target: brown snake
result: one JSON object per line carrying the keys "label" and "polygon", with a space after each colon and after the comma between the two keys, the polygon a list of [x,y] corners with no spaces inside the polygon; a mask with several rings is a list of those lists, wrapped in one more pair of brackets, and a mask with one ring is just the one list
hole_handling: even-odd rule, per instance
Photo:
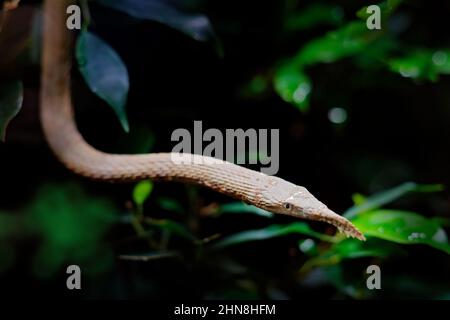
{"label": "brown snake", "polygon": [[[142,155],[130,155],[108,154],[95,149],[86,142],[77,129],[72,105],[70,84],[71,64],[72,34],[66,27],[66,8],[73,1],[67,0],[45,0],[44,11],[43,65],[41,91],[41,120],[46,139],[54,153],[69,169],[83,176],[104,181],[135,181],[145,179],[172,181],[178,181],[200,185],[243,201],[247,203],[274,213],[330,223],[347,235],[362,240],[366,240],[351,222],[330,210],[303,187],[295,185],[280,178],[266,175],[228,162],[217,164],[194,164],[176,164],[171,157],[171,153],[158,153]],[[203,157],[196,154],[194,157]]]}

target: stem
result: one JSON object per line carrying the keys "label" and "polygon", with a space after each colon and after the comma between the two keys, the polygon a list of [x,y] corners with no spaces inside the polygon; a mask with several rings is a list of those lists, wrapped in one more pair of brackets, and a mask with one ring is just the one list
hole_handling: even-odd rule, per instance
{"label": "stem", "polygon": [[131,223],[137,235],[142,238],[147,238],[147,241],[150,247],[154,247],[152,246],[154,245],[152,241],[146,237],[147,233],[147,232],[143,226],[142,223],[144,220],[143,210],[143,206],[142,205],[138,205],[136,209],[133,213],[131,217]]}
{"label": "stem", "polygon": [[88,0],[80,0],[80,2],[83,18],[83,31],[86,31],[91,23],[92,20],[90,11],[88,3]]}

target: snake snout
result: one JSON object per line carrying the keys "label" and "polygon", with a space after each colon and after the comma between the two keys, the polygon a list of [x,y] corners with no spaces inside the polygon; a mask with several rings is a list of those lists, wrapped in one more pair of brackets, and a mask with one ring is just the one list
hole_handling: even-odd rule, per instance
{"label": "snake snout", "polygon": [[315,220],[319,220],[330,224],[336,227],[339,231],[343,233],[348,237],[352,237],[362,241],[366,240],[365,236],[346,218],[336,213],[325,206],[318,211],[316,211],[312,214]]}

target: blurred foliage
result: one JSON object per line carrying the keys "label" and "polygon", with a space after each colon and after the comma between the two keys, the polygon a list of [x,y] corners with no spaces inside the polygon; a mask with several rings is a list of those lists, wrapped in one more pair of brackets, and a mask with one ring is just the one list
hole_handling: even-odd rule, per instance
{"label": "blurred foliage", "polygon": [[380,208],[385,205],[396,200],[401,197],[413,192],[420,193],[426,193],[443,191],[444,187],[441,185],[421,185],[411,182],[406,182],[394,188],[380,192],[371,196],[372,197],[367,198],[359,194],[354,194],[353,199],[355,205],[344,212],[343,216],[349,219],[351,219],[363,212],[365,212]]}
{"label": "blurred foliage", "polygon": [[328,5],[320,3],[316,3],[311,5],[305,9],[300,12],[295,12],[289,16],[287,18],[285,22],[285,29],[289,31],[296,31],[305,30],[316,27],[322,25],[326,25],[337,26],[343,23],[343,12],[341,7],[332,5]]}
{"label": "blurred foliage", "polygon": [[[8,273],[20,262],[22,245],[28,248],[31,273],[40,278],[51,278],[71,263],[80,264],[88,274],[105,275],[118,266],[131,269],[126,283],[152,297],[158,297],[166,289],[190,284],[188,292],[204,298],[280,299],[301,296],[304,290],[320,292],[325,285],[334,287],[331,297],[376,298],[378,293],[369,291],[365,286],[366,265],[377,264],[389,269],[383,284],[383,293],[395,297],[399,294],[422,297],[444,299],[450,296],[449,287],[426,274],[416,276],[404,273],[402,269],[391,270],[397,261],[402,268],[418,252],[448,258],[450,247],[446,230],[450,224],[447,218],[434,216],[438,210],[431,205],[416,208],[400,200],[420,196],[441,198],[442,185],[426,185],[408,182],[389,189],[383,184],[383,190],[372,195],[353,194],[354,205],[343,213],[368,237],[366,242],[346,238],[330,229],[318,229],[314,223],[296,221],[289,224],[269,212],[238,202],[222,203],[214,201],[208,203],[191,187],[186,188],[185,198],[158,192],[159,184],[143,180],[128,193],[120,211],[108,200],[88,194],[79,184],[47,184],[39,187],[35,196],[15,214],[6,210],[0,212],[0,273]],[[288,8],[280,17],[280,41],[294,43],[295,48],[269,55],[272,60],[250,74],[241,91],[245,97],[283,100],[305,113],[337,96],[345,100],[352,90],[336,93],[334,88],[343,88],[335,83],[323,95],[323,83],[317,80],[315,68],[345,64],[355,68],[368,79],[373,77],[375,81],[364,83],[375,87],[386,79],[376,72],[388,72],[396,82],[437,83],[441,77],[450,74],[450,50],[448,44],[428,46],[411,43],[401,37],[408,24],[401,12],[409,5],[408,1],[389,0],[379,3],[382,13],[382,30],[368,30],[364,21],[368,17],[366,7],[355,9],[353,4],[338,4],[330,2],[285,1]],[[220,56],[225,53],[208,17],[198,13],[198,5],[182,6],[183,1],[143,0],[84,0],[84,26],[77,39],[76,54],[79,69],[89,89],[112,107],[125,131],[130,131],[130,138],[117,142],[122,152],[145,153],[154,147],[155,137],[147,127],[129,126],[127,115],[128,94],[131,89],[127,66],[114,47],[102,38],[94,17],[89,16],[89,8],[99,5],[102,10],[109,8],[133,19],[160,23],[197,41],[211,42]],[[0,86],[0,134],[4,135],[5,127],[20,109],[23,92],[22,83],[10,81],[10,65],[23,65],[23,50],[33,51],[27,59],[36,65],[41,21],[35,15],[33,30],[24,24],[16,42],[1,50],[0,68],[9,72]],[[368,172],[379,159],[362,157]],[[340,74],[344,87],[349,83],[346,67]],[[111,231],[116,241],[106,241],[106,237]],[[13,73],[12,78],[20,79],[24,72]],[[259,157],[250,151],[244,156]],[[426,259],[428,265],[436,262]]]}
{"label": "blurred foliage", "polygon": [[[47,278],[55,275],[63,266],[75,262],[87,267],[86,271],[94,274],[109,269],[113,260],[112,251],[104,241],[105,234],[111,225],[117,221],[117,210],[108,200],[89,196],[77,184],[62,184],[60,185],[45,185],[40,188],[34,198],[22,211],[21,215],[13,215],[5,213],[0,214],[0,236],[2,244],[8,246],[10,251],[14,252],[14,240],[22,239],[22,241],[32,238],[38,239],[38,244],[31,260],[32,271],[36,276]],[[8,265],[12,265],[12,261],[0,261],[0,269],[6,270]]]}
{"label": "blurred foliage", "polygon": [[[389,19],[401,4],[403,0],[387,1],[380,3],[382,26],[382,30],[369,30],[366,26],[366,21],[368,17],[367,6],[357,12],[357,16],[364,21],[352,21],[335,30],[313,40],[302,46],[302,48],[294,57],[286,59],[282,64],[278,66],[273,80],[275,91],[287,102],[291,103],[303,111],[307,111],[313,84],[307,75],[307,68],[319,63],[333,63],[345,58],[353,58],[357,64],[363,64],[364,67],[380,65],[407,78],[436,81],[440,74],[448,74],[450,65],[448,53],[449,49],[444,48],[432,50],[424,48],[412,48],[408,45],[403,48],[398,48],[399,41],[395,38],[397,34],[395,25],[389,24]],[[326,12],[333,12],[334,8],[330,5],[327,10],[324,6],[311,5],[303,14],[296,18],[297,25],[315,26],[323,20]],[[396,56],[403,51],[408,52],[403,56]],[[329,17],[327,21],[334,21]],[[315,14],[305,15],[310,12]]]}
{"label": "blurred foliage", "polygon": [[[355,286],[358,281],[345,279],[344,261],[367,259],[377,259],[377,265],[395,257],[404,257],[409,254],[401,244],[416,245],[425,244],[440,250],[450,255],[450,245],[443,227],[448,221],[443,219],[427,218],[417,213],[383,208],[385,206],[412,192],[438,192],[442,190],[441,185],[421,185],[410,182],[368,197],[357,194],[354,195],[355,205],[347,211],[353,222],[367,237],[367,242],[362,242],[355,239],[348,239],[339,233],[334,235],[316,231],[304,222],[296,222],[284,225],[272,224],[261,229],[246,230],[223,237],[217,235],[200,240],[186,228],[171,220],[156,220],[146,218],[142,221],[150,221],[149,228],[159,228],[159,235],[155,234],[151,237],[155,242],[151,245],[154,250],[149,253],[127,254],[121,257],[126,260],[146,262],[176,257],[187,259],[184,245],[180,246],[175,242],[166,242],[172,236],[189,241],[196,251],[198,260],[215,260],[232,247],[237,247],[254,242],[272,241],[276,238],[295,236],[298,240],[298,249],[307,258],[298,271],[298,276],[307,279],[318,272],[342,294],[355,298],[367,298],[369,293],[363,284]],[[248,214],[265,219],[274,219],[273,215],[262,210],[242,203],[235,202],[221,205],[217,207],[207,207],[203,209],[203,216],[214,219],[224,219],[226,215]],[[235,262],[227,261],[223,272],[237,272]],[[134,194],[140,190],[149,190],[146,183],[135,186]],[[171,205],[164,204],[164,207],[171,209]],[[186,216],[187,212],[183,210],[182,215]],[[142,191],[147,197],[148,191]],[[179,208],[178,204],[172,207]]]}

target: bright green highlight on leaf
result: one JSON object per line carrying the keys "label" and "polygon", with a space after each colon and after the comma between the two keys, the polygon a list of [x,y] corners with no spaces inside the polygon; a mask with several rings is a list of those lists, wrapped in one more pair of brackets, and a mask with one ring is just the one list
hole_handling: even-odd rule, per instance
{"label": "bright green highlight on leaf", "polygon": [[91,91],[109,104],[115,112],[124,130],[129,132],[129,126],[126,111],[126,107],[129,88],[129,78],[127,68],[120,57],[113,48],[104,41],[89,31],[84,31],[78,36],[76,47],[76,56],[80,71]]}
{"label": "bright green highlight on leaf", "polygon": [[365,242],[360,241],[356,239],[352,239],[348,238],[334,245],[330,252],[338,255],[342,259],[353,259],[365,257],[379,257],[384,258],[388,256],[393,254],[397,254],[401,251],[398,246],[387,241],[383,241],[375,238],[370,239]]}
{"label": "bright green highlight on leaf", "polygon": [[450,74],[450,49],[444,49],[432,50],[426,49],[422,49],[420,50],[416,50],[402,57],[394,58],[389,60],[388,63],[390,70],[397,73],[406,78],[419,79],[427,79],[431,81],[437,81],[439,74]]}
{"label": "bright green highlight on leaf", "polygon": [[330,32],[324,36],[307,43],[294,59],[298,64],[305,65],[310,65],[318,63],[331,63],[343,58],[354,55],[360,52],[374,39],[374,35],[369,33],[364,22],[354,21],[335,31]]}
{"label": "bright green highlight on leaf", "polygon": [[439,225],[436,220],[426,218],[413,212],[393,210],[378,210],[369,212],[360,215],[352,221],[359,230],[367,236],[375,237],[403,244],[426,244],[450,254],[450,246],[445,231]]}
{"label": "bright green highlight on leaf", "polygon": [[[368,29],[366,25],[367,6],[359,11],[358,16],[363,17],[364,21],[358,20],[349,22],[343,26],[311,41],[305,44],[295,56],[287,60],[284,64],[277,68],[273,82],[275,90],[283,100],[294,105],[302,111],[308,110],[312,84],[306,74],[307,67],[320,63],[333,63],[345,58],[360,56],[365,57],[365,65],[372,65],[383,57],[386,52],[392,48],[391,41],[387,40],[391,36],[384,30],[376,31]],[[293,30],[322,23],[325,18],[332,22],[335,14],[329,6],[319,5],[312,5],[301,15],[292,20],[288,20],[288,27]],[[388,18],[400,4],[402,0],[393,0],[381,3],[383,20]]]}
{"label": "bright green highlight on leaf", "polygon": [[136,205],[141,206],[143,205],[150,195],[153,189],[153,185],[152,181],[148,180],[147,180],[139,182],[134,188],[133,191],[133,199]]}
{"label": "bright green highlight on leaf", "polygon": [[6,131],[7,127],[10,122],[20,111],[22,106],[23,98],[23,87],[22,82],[18,81],[12,81],[5,83],[0,83],[0,139],[5,141]]}
{"label": "bright green highlight on leaf", "polygon": [[310,79],[295,63],[291,64],[287,64],[279,69],[276,74],[274,80],[275,91],[282,97],[284,101],[291,103],[296,106],[302,111],[307,111],[309,107],[309,96],[311,92],[312,86]]}
{"label": "bright green highlight on leaf", "polygon": [[312,88],[312,82],[304,71],[308,66],[320,63],[331,63],[346,57],[352,56],[363,51],[368,44],[376,38],[367,33],[367,29],[364,23],[359,21],[354,21],[335,31],[329,33],[308,43],[299,51],[297,55],[287,61],[278,68],[274,77],[274,86],[275,90],[283,100],[292,104],[302,111],[307,111],[309,108],[309,101]]}

